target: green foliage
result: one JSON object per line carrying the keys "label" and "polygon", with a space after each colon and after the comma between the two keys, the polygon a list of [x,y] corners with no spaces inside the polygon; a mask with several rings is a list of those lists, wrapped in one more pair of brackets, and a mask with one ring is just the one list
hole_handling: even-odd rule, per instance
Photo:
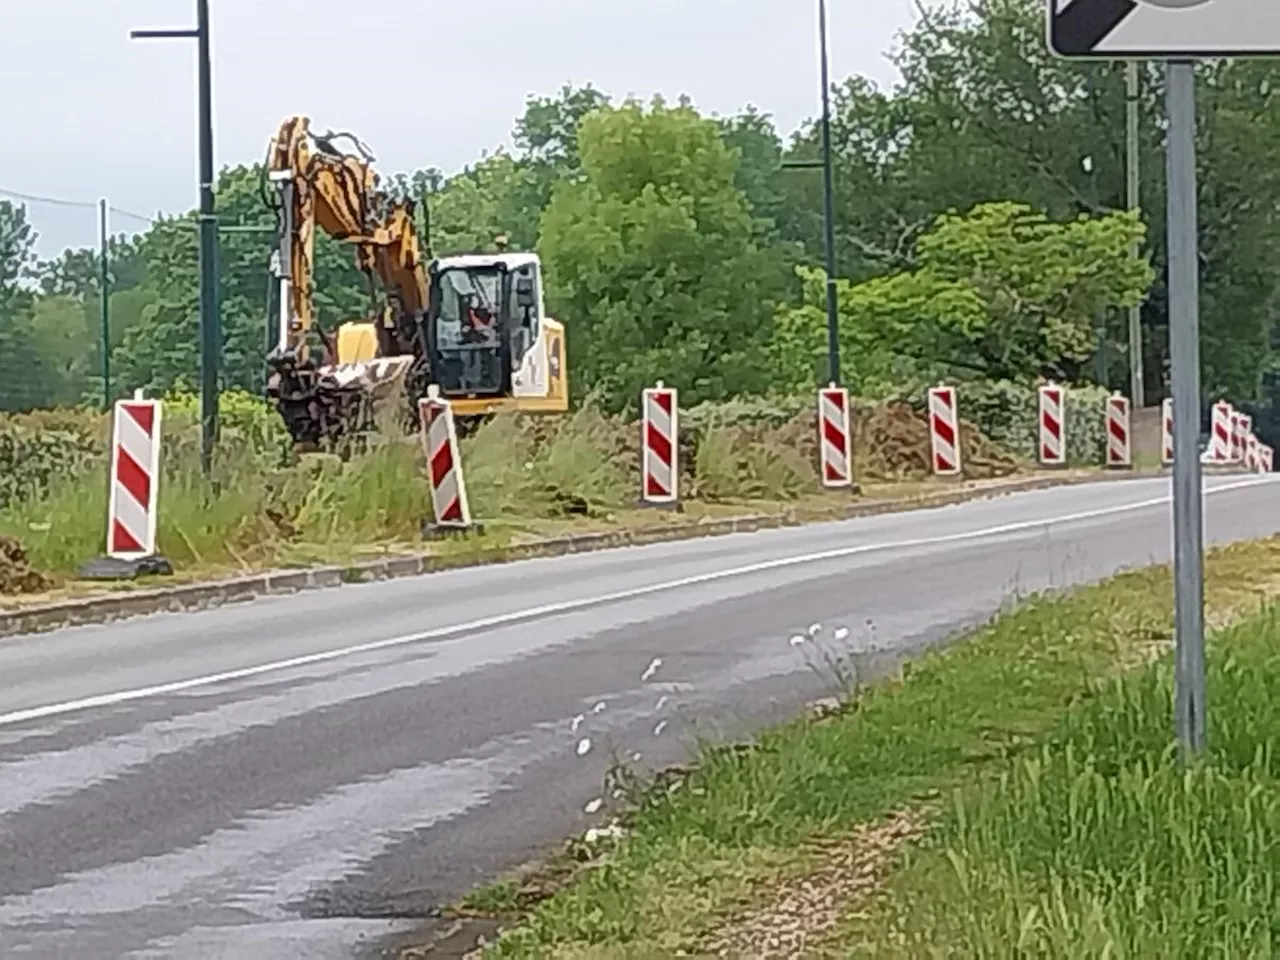
{"label": "green foliage", "polygon": [[7,509],[17,502],[41,496],[60,482],[78,476],[100,454],[101,448],[86,436],[67,429],[47,429],[10,417],[0,417],[0,509]]}
{"label": "green foliage", "polygon": [[[969,381],[959,385],[957,399],[961,416],[974,424],[990,439],[1003,448],[1031,462],[1036,461],[1038,445],[1038,394],[1035,386],[1003,381]],[[1067,388],[1064,413],[1068,461],[1074,464],[1100,464],[1105,456],[1105,408],[1108,391],[1092,385],[1076,385]],[[922,394],[918,402],[923,405]]]}
{"label": "green foliage", "polygon": [[736,161],[714,124],[686,105],[670,107],[657,100],[647,109],[636,103],[598,110],[584,119],[578,135],[584,177],[559,184],[542,219],[540,242],[555,311],[575,326],[568,343],[578,391],[598,390],[607,409],[620,410],[634,404],[640,388],[660,378],[681,385],[689,403],[763,389],[769,383],[761,352],[771,326],[774,262],[754,241],[750,208],[734,181]]}
{"label": "green foliage", "polygon": [[[1043,5],[1033,0],[958,2],[930,5],[928,14],[903,35],[892,58],[903,79],[890,93],[859,77],[849,78],[837,92],[833,122],[836,168],[839,274],[856,282],[915,267],[913,243],[941,212],[1005,198],[1044,213],[1052,222],[1127,207],[1125,167],[1125,86],[1123,62],[1072,63],[1050,56],[1044,38]],[[1204,392],[1240,400],[1254,398],[1271,353],[1267,339],[1280,272],[1280,233],[1269,203],[1256,198],[1280,196],[1280,170],[1265,160],[1280,144],[1280,123],[1275,122],[1276,66],[1268,62],[1222,59],[1197,65],[1201,161],[1202,349]],[[1140,147],[1143,217],[1148,226],[1146,248],[1158,278],[1165,273],[1163,68],[1154,61],[1142,67]],[[811,264],[822,262],[821,179],[797,173],[786,180],[789,203],[784,235],[803,242]],[[1161,278],[1143,309],[1148,396],[1162,396],[1167,355],[1167,295]],[[1115,309],[1104,316],[1108,357],[1122,358],[1128,345],[1126,317]],[[817,157],[820,130],[811,124],[796,141],[794,157]],[[1128,389],[1127,367],[1114,361],[1106,385]]]}
{"label": "green foliage", "polygon": [[[1141,302],[1153,278],[1149,264],[1126,257],[1130,245],[1143,237],[1143,223],[1128,212],[1056,223],[1016,203],[982,204],[964,215],[945,214],[914,244],[914,268],[858,283],[837,282],[842,356],[849,358],[845,374],[860,394],[876,397],[909,380],[950,368],[977,377],[1027,379],[1046,371],[1067,375],[1093,351],[1093,318],[1101,311]],[[805,304],[780,311],[773,348],[775,362],[788,386],[812,385],[814,370],[825,353],[825,273],[801,267]]]}
{"label": "green foliage", "polygon": [[[292,440],[279,413],[259,396],[238,389],[222,392],[219,398],[219,424],[221,436],[236,446],[242,446],[262,456],[264,462],[271,466],[283,464],[291,457]],[[164,396],[165,413],[193,422],[199,422],[200,410],[200,395],[189,391],[175,390]]]}

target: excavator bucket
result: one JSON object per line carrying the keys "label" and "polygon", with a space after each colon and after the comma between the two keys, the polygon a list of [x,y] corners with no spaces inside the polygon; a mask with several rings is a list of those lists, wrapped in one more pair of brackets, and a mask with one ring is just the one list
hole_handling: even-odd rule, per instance
{"label": "excavator bucket", "polygon": [[399,356],[325,366],[317,368],[319,389],[356,390],[364,392],[374,401],[381,401],[401,387],[405,375],[415,361],[414,356]]}

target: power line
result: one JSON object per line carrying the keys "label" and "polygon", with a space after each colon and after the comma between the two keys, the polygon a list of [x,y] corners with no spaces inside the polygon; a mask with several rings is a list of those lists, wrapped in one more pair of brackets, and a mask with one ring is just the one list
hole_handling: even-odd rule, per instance
{"label": "power line", "polygon": [[[98,210],[97,202],[80,201],[64,198],[35,195],[0,187],[0,195],[26,202],[81,209]],[[157,223],[155,218],[138,214],[109,205],[109,212],[153,226]]]}

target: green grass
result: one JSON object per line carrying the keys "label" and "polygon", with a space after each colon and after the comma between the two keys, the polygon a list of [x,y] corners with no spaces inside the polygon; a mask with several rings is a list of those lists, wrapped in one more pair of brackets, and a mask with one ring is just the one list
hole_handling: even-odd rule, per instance
{"label": "green grass", "polygon": [[[651,792],[633,816],[632,831],[614,856],[541,904],[490,951],[502,957],[624,957],[648,949],[668,956],[697,948],[730,917],[768,901],[778,882],[809,871],[818,855],[814,842],[848,836],[855,827],[928,797],[948,798],[949,841],[963,870],[963,883],[944,847],[922,855],[901,876],[901,900],[887,899],[875,920],[845,929],[849,940],[892,955],[909,941],[925,955],[970,954],[973,943],[1004,955],[1029,923],[1033,954],[1060,948],[1070,955],[1100,955],[1070,939],[1088,931],[1092,948],[1109,924],[1122,924],[1126,945],[1139,945],[1160,931],[1132,925],[1153,903],[1139,894],[1176,895],[1178,913],[1213,950],[1193,955],[1247,956],[1266,928],[1247,911],[1277,903],[1265,872],[1277,873],[1274,762],[1280,665],[1261,652],[1225,657],[1248,632],[1242,629],[1216,638],[1213,733],[1223,764],[1184,780],[1165,752],[1170,738],[1167,677],[1155,670],[1115,687],[1108,678],[1142,667],[1171,637],[1170,574],[1163,568],[1131,573],[1067,597],[1039,597],[1000,617],[967,643],[923,657],[892,682],[871,687],[848,712],[830,721],[801,720],[764,734],[750,751],[706,748],[683,790]],[[1253,609],[1280,584],[1280,539],[1217,551],[1208,562],[1208,598],[1215,618]],[[1177,826],[1149,842],[1167,872],[1141,866],[1145,837],[1166,822]],[[1275,619],[1266,619],[1251,650],[1274,649]],[[1197,862],[1204,863],[1176,892],[1165,881]],[[1201,923],[1212,907],[1240,920]],[[1180,924],[1169,924],[1158,943],[1187,935]],[[1023,908],[1030,903],[1040,911],[1029,922]]]}
{"label": "green grass", "polygon": [[913,955],[928,955],[960,946],[983,955],[1269,957],[1280,947],[1280,613],[1274,608],[1220,635],[1211,657],[1209,679],[1211,752],[1200,763],[1184,768],[1169,740],[1172,667],[1167,660],[1109,684],[1087,708],[1071,712],[1036,751],[996,770],[983,782],[955,792],[925,847],[911,858],[875,909],[844,932],[843,944],[876,952],[891,944]]}

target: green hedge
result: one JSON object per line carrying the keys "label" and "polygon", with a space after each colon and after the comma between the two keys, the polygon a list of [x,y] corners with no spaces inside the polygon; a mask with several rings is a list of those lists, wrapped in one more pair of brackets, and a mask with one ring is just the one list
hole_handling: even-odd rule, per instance
{"label": "green hedge", "polygon": [[[958,396],[961,416],[972,421],[992,440],[1019,456],[1034,460],[1037,454],[1038,391],[1035,386],[1000,381],[967,383],[960,386]],[[1105,455],[1105,402],[1109,392],[1095,385],[1074,385],[1066,388],[1065,412],[1068,461],[1074,465],[1101,465]]]}
{"label": "green hedge", "polygon": [[58,483],[72,478],[101,460],[101,444],[90,434],[69,429],[47,429],[18,417],[0,417],[0,509],[6,509],[17,502],[38,497]]}

